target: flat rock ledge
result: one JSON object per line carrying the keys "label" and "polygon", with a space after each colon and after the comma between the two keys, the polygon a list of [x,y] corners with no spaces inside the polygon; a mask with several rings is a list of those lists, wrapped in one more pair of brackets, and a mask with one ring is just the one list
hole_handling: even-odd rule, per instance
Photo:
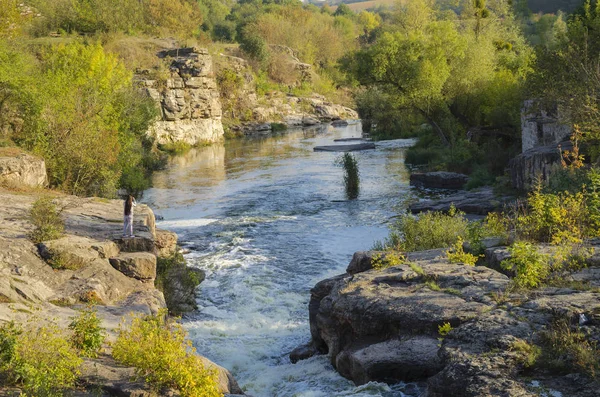
{"label": "flat rock ledge", "polygon": [[414,214],[427,211],[437,211],[448,212],[453,205],[457,210],[474,215],[487,215],[488,213],[504,209],[504,207],[511,204],[515,199],[511,196],[497,195],[490,186],[470,191],[464,191],[434,200],[425,200],[412,204],[409,209]]}
{"label": "flat rock ledge", "polygon": [[[523,353],[512,347],[521,342],[541,344],[541,332],[558,317],[576,324],[581,313],[591,320],[583,327],[592,340],[600,340],[600,292],[596,289],[545,288],[526,293],[505,293],[510,280],[506,275],[485,266],[472,267],[448,262],[443,249],[408,253],[410,265],[401,265],[381,270],[372,270],[372,259],[376,252],[359,252],[355,254],[346,273],[321,281],[312,289],[309,307],[311,342],[293,351],[290,356],[293,362],[318,354],[326,354],[339,373],[359,385],[374,381],[391,383],[417,381],[424,382],[429,397],[538,396],[541,389],[561,392],[563,396],[584,397],[595,396],[600,385],[598,381],[579,374],[551,376],[541,370],[525,370]],[[570,276],[574,280],[584,280],[593,286],[599,284],[600,271],[591,267]],[[451,324],[452,330],[445,336],[439,335],[439,325]],[[501,252],[500,248],[491,247],[490,252]]]}
{"label": "flat rock ledge", "polygon": [[[122,238],[122,201],[59,196],[55,199],[68,208],[63,213],[66,228],[63,237],[35,245],[26,236],[34,227],[28,220],[28,213],[37,195],[19,194],[0,188],[0,324],[8,321],[25,322],[31,313],[39,310],[40,321],[51,321],[66,329],[79,308],[88,303],[93,303],[110,342],[115,340],[122,318],[129,319],[131,313],[141,315],[155,314],[167,307],[164,294],[155,287],[157,256],[169,256],[178,251],[177,234],[156,229],[154,213],[146,206],[138,204],[134,217],[134,238]],[[103,396],[127,396],[136,397],[155,396],[143,381],[131,381],[134,369],[117,365],[109,355],[96,360],[86,360],[78,381],[85,388]],[[216,370],[221,393],[244,394],[229,371],[201,356],[205,366]],[[194,290],[175,282],[175,292],[169,295],[172,302],[182,299],[187,308],[194,309],[190,302]],[[19,391],[0,387],[0,395],[18,395]],[[90,395],[90,391],[77,391],[73,395]],[[160,395],[178,395],[169,390]],[[194,271],[182,266],[180,271]]]}

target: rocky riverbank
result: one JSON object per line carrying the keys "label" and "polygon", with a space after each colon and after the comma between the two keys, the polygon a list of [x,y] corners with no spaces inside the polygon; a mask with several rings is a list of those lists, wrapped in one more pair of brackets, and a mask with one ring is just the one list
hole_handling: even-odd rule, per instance
{"label": "rocky riverbank", "polygon": [[[394,383],[400,381],[426,381],[427,396],[596,396],[600,384],[590,374],[594,368],[576,370],[569,366],[567,356],[553,362],[549,357],[549,335],[558,335],[557,324],[576,327],[593,348],[600,339],[600,272],[594,255],[588,261],[588,268],[565,277],[564,286],[509,293],[509,277],[488,267],[489,263],[474,267],[449,263],[443,249],[408,254],[409,263],[380,270],[372,269],[374,252],[356,253],[345,274],[321,281],[311,290],[310,315],[311,344],[295,350],[291,355],[292,362],[319,353],[329,355],[332,365],[344,376],[359,384],[375,381]],[[485,256],[493,261],[500,247],[488,249]],[[566,332],[562,343],[566,345],[575,333]],[[579,341],[585,350],[585,342]]]}
{"label": "rocky riverbank", "polygon": [[[149,207],[140,204],[135,210],[134,238],[122,238],[122,201],[58,195],[53,200],[63,209],[62,215],[65,221],[65,232],[61,238],[36,244],[27,237],[33,228],[28,215],[32,204],[40,194],[56,194],[41,190],[13,191],[0,188],[0,319],[0,323],[8,321],[24,322],[33,317],[38,322],[52,321],[65,329],[82,305],[93,303],[110,340],[114,340],[120,321],[136,314],[155,314],[167,306],[163,293],[155,287],[158,260],[177,251],[177,236],[173,233],[156,228],[154,214]],[[132,381],[133,368],[126,368],[118,365],[106,354],[97,359],[85,359],[79,382],[83,391],[79,395],[87,395],[85,390],[101,390],[102,396],[151,396],[150,388],[142,382]],[[213,368],[218,372],[220,389],[224,393],[243,393],[229,371],[205,359],[205,365]],[[174,302],[188,307],[190,291],[184,291],[185,285],[175,286]],[[59,270],[55,269],[58,262],[70,264]],[[177,302],[177,297],[182,297],[183,301]]]}

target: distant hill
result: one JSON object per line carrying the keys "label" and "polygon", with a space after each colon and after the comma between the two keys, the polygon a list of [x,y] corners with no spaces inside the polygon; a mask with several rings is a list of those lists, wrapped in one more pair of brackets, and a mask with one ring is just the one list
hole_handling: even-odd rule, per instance
{"label": "distant hill", "polygon": [[560,10],[567,12],[571,12],[584,2],[581,0],[528,0],[528,4],[530,9],[535,13],[539,12],[550,13],[554,13]]}
{"label": "distant hill", "polygon": [[[530,9],[535,13],[541,12],[546,13],[555,13],[560,10],[567,12],[571,12],[584,2],[582,0],[527,0]],[[326,3],[331,4],[338,4],[342,2],[348,4],[352,10],[357,11],[371,9],[381,5],[390,6],[394,4],[396,0],[369,0],[365,1],[355,0],[345,0],[341,1],[337,0],[327,0],[323,1],[315,0],[310,0],[308,1],[318,5]],[[337,6],[333,6],[334,11]]]}

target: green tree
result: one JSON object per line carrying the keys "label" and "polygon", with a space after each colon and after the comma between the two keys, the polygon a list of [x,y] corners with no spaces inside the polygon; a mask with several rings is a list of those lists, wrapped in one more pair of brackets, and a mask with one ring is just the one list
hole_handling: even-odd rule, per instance
{"label": "green tree", "polygon": [[354,16],[354,13],[347,4],[343,3],[340,3],[335,11],[333,15],[336,16],[346,16],[350,17]]}

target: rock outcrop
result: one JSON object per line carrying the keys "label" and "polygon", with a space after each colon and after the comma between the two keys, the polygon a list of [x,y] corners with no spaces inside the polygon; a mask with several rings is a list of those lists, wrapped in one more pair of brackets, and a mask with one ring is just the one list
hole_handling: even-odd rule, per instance
{"label": "rock outcrop", "polygon": [[[134,216],[134,238],[122,238],[122,201],[59,196],[54,199],[65,209],[62,213],[65,223],[64,237],[34,245],[27,236],[33,228],[27,214],[36,197],[24,194],[16,194],[0,188],[0,323],[7,321],[25,322],[32,312],[42,313],[38,321],[51,321],[66,329],[81,304],[93,303],[110,340],[114,340],[121,320],[133,314],[155,314],[166,307],[165,297],[154,285],[153,281],[156,276],[157,253],[173,253],[176,249],[177,236],[172,233],[155,229],[154,213],[145,205],[137,205]],[[107,356],[97,360],[87,360],[82,369],[81,383],[95,390],[115,395],[150,396],[150,389],[142,382],[131,382],[132,368],[122,368]],[[218,376],[222,393],[243,393],[228,371],[202,357],[206,366],[214,368]]]}
{"label": "rock outcrop", "polygon": [[[298,360],[320,352],[328,354],[331,363],[341,374],[359,384],[377,381],[392,383],[400,381],[426,381],[427,396],[535,396],[541,388],[552,389],[570,396],[591,396],[598,390],[598,382],[580,375],[550,376],[544,371],[527,367],[528,354],[527,346],[543,344],[542,335],[558,317],[574,325],[582,312],[589,320],[584,331],[594,340],[600,337],[600,292],[594,289],[544,288],[529,294],[506,292],[510,280],[507,276],[487,267],[473,267],[449,263],[441,249],[408,254],[410,263],[381,270],[372,270],[373,251],[355,253],[346,273],[317,283],[312,290],[309,309],[312,344],[295,350],[292,359]],[[598,281],[596,269],[586,269],[585,273],[571,277]],[[449,333],[440,334],[439,327],[445,324]],[[532,386],[532,377],[538,386]]]}
{"label": "rock outcrop", "polygon": [[48,183],[45,162],[44,160],[26,153],[16,148],[0,148],[0,184],[8,185],[12,187],[45,187]]}
{"label": "rock outcrop", "polygon": [[515,189],[522,190],[529,190],[536,181],[547,181],[553,172],[560,167],[561,161],[561,154],[560,149],[567,150],[571,150],[573,146],[570,140],[559,144],[555,144],[548,146],[542,146],[533,148],[526,151],[512,159],[509,164],[509,168],[512,185]]}
{"label": "rock outcrop", "polygon": [[521,114],[522,153],[509,162],[510,175],[513,187],[519,190],[529,190],[534,182],[538,180],[543,182],[548,180],[555,168],[560,166],[561,160],[561,150],[572,150],[572,143],[568,140],[572,132],[572,126],[561,121],[566,118],[561,113],[558,105],[553,109],[536,109],[534,101],[528,100],[524,104]]}
{"label": "rock outcrop", "polygon": [[[358,115],[356,111],[342,105],[332,103],[323,96],[316,94],[306,97],[301,97],[276,91],[267,93],[259,99],[256,90],[256,82],[248,62],[241,58],[229,55],[221,54],[218,63],[219,70],[227,71],[236,75],[241,85],[232,96],[224,100],[231,102],[231,108],[225,116],[239,119],[239,114],[246,109],[246,113],[251,113],[251,117],[245,116],[246,121],[231,128],[246,135],[258,135],[271,133],[273,129],[272,124],[284,124],[287,128],[298,127],[308,127],[323,123],[348,119],[357,119]],[[285,63],[291,63],[299,72],[300,80],[309,78],[312,73],[308,65],[300,62],[293,54],[292,50],[283,46],[273,46],[279,54],[286,54],[289,58]]]}
{"label": "rock outcrop", "polygon": [[169,77],[165,82],[153,79],[142,73],[138,74],[139,83],[146,91],[148,95],[156,101],[161,110],[160,119],[153,124],[148,133],[160,144],[182,142],[192,145],[222,141],[224,133],[221,118],[221,106],[212,64],[212,58],[206,49],[188,48],[183,49],[163,51],[159,55],[170,60]]}

